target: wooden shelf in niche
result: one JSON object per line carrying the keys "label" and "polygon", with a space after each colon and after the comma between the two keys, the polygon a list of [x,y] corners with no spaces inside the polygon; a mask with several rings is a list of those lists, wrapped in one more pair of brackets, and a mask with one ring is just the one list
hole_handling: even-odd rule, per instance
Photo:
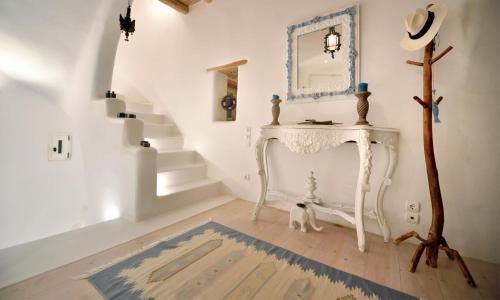
{"label": "wooden shelf in niche", "polygon": [[213,95],[213,122],[228,122],[235,121],[238,104],[236,106],[231,112],[230,118],[228,115],[227,111],[223,109],[221,102],[225,96],[232,95],[236,100],[236,104],[238,101],[238,82],[239,66],[246,64],[248,62],[246,59],[235,61],[224,65],[213,67],[206,70],[209,72],[214,72],[213,80],[214,84]]}

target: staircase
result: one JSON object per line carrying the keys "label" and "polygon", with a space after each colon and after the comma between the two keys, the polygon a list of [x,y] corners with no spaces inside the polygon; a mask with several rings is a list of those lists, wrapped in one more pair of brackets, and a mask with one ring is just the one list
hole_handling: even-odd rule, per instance
{"label": "staircase", "polygon": [[125,102],[126,113],[135,114],[137,119],[144,122],[143,137],[157,150],[156,169],[156,197],[153,201],[150,216],[177,209],[183,209],[190,205],[202,204],[201,202],[211,203],[213,208],[218,203],[222,204],[234,199],[233,196],[225,194],[224,187],[221,181],[213,179],[207,177],[207,165],[199,153],[194,150],[184,148],[184,139],[174,123],[164,115],[153,113],[154,109],[153,105],[148,103]]}

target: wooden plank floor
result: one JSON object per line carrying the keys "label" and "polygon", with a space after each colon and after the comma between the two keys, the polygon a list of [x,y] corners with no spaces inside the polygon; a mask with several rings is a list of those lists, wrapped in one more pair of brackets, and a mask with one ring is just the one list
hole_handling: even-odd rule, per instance
{"label": "wooden plank floor", "polygon": [[440,255],[439,269],[428,268],[422,261],[414,275],[407,270],[415,246],[406,242],[398,247],[391,243],[385,244],[380,236],[367,233],[367,253],[360,253],[357,249],[355,230],[324,223],[325,228],[322,233],[312,232],[305,234],[288,229],[288,213],[274,208],[264,207],[257,223],[251,223],[250,218],[253,203],[241,200],[236,200],[226,204],[105,251],[39,275],[0,290],[0,299],[102,299],[96,290],[85,280],[74,280],[73,277],[118,258],[166,237],[171,236],[204,223],[210,219],[242,232],[342,270],[413,295],[429,299],[500,299],[500,266],[472,259],[464,258],[478,285],[477,289],[469,288],[455,263],[448,261],[445,255]]}

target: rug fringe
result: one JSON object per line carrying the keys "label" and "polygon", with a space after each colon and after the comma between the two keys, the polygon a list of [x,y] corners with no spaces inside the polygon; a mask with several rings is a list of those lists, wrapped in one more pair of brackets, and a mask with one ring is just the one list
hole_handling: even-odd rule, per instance
{"label": "rug fringe", "polygon": [[152,243],[130,252],[125,255],[115,259],[110,262],[100,266],[96,267],[85,272],[79,275],[73,276],[70,279],[77,280],[87,279],[93,275],[109,267],[125,260],[135,255],[151,248],[157,245],[162,242],[167,241],[183,234],[195,228],[205,224],[213,221],[212,218],[209,218],[208,221],[201,223],[183,231],[170,235]]}

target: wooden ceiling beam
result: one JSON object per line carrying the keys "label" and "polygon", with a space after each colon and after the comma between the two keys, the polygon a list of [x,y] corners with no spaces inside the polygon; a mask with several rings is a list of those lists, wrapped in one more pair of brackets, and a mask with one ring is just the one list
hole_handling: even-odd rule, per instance
{"label": "wooden ceiling beam", "polygon": [[184,14],[188,14],[189,12],[189,6],[179,0],[158,0],[165,4],[171,7],[179,12]]}

